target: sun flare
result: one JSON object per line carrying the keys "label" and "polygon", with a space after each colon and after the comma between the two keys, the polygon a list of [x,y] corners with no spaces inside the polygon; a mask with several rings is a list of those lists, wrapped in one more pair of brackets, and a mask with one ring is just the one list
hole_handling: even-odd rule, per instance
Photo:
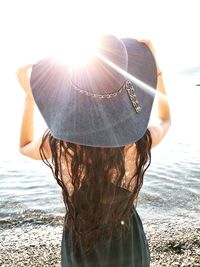
{"label": "sun flare", "polygon": [[78,66],[86,64],[96,55],[97,51],[97,42],[96,38],[92,35],[86,35],[83,37],[79,36],[76,38],[69,38],[69,37],[65,40],[63,40],[63,43],[57,47],[53,53],[54,54],[53,56],[63,63],[69,65]]}

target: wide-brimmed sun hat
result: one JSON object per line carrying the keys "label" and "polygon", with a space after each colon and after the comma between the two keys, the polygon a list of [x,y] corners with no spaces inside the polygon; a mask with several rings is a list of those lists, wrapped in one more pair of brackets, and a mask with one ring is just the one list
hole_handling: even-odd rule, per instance
{"label": "wide-brimmed sun hat", "polygon": [[[148,124],[155,94],[144,89],[140,83],[135,82],[134,77],[151,87],[155,89],[157,84],[157,72],[155,60],[149,48],[143,43],[131,38],[120,39],[111,35],[100,37],[98,44],[98,53],[87,64],[79,66],[74,66],[60,61],[54,58],[46,58],[40,61],[33,66],[30,80],[33,96],[38,107],[51,133],[55,138],[74,143],[83,145],[99,147],[118,147],[133,143],[139,139],[145,134]],[[80,41],[80,50],[81,48],[81,39]]]}

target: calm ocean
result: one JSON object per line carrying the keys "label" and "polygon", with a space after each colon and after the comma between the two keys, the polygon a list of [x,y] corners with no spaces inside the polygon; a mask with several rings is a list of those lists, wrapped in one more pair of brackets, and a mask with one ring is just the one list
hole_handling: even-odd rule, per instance
{"label": "calm ocean", "polygon": [[[190,87],[185,86],[176,88],[174,92],[170,91],[170,100],[171,100],[173,120],[171,129],[162,144],[152,151],[152,163],[145,177],[144,182],[137,205],[139,213],[143,219],[161,220],[176,219],[200,219],[200,129],[199,125],[200,107],[200,87],[190,85]],[[9,160],[5,159],[0,161],[0,227],[12,224],[28,222],[33,223],[43,223],[55,221],[65,213],[60,190],[51,174],[50,170],[40,161],[33,161],[20,156],[13,160]]]}

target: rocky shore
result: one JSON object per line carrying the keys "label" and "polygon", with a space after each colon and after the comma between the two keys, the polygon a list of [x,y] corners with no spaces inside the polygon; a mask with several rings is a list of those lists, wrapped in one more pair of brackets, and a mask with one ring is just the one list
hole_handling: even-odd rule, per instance
{"label": "rocky shore", "polygon": [[181,220],[174,222],[164,222],[162,221],[147,223],[144,224],[145,231],[148,237],[151,254],[151,267],[195,267],[200,266],[200,221]]}
{"label": "rocky shore", "polygon": [[[20,267],[24,266],[35,267],[60,267],[60,249],[62,230],[62,221],[54,223],[48,224],[37,222],[27,223],[19,225],[9,225],[0,227],[0,267]],[[169,222],[157,221],[144,221],[144,228],[149,242],[151,254],[151,267],[190,267],[188,266],[195,267],[200,266],[200,222],[196,221],[181,221]]]}

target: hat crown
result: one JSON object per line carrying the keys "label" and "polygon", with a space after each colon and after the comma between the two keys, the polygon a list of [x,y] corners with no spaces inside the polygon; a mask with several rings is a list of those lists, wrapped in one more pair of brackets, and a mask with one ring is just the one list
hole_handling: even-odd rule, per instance
{"label": "hat crown", "polygon": [[[124,88],[125,81],[130,75],[140,80],[150,86],[156,89],[157,79],[157,72],[155,59],[148,47],[135,39],[127,38],[121,40],[111,35],[102,37],[98,43],[98,52],[106,61],[97,56],[88,64],[79,68],[72,69],[68,63],[64,64],[53,58],[46,58],[33,65],[30,82],[33,96],[38,107],[53,136],[64,141],[85,145],[99,147],[118,147],[135,142],[144,135],[148,124],[155,94],[150,94],[137,83],[133,83],[133,91],[128,87]],[[119,73],[122,73],[109,65],[107,61],[124,70],[124,77]],[[92,94],[93,91],[96,95]]]}
{"label": "hat crown", "polygon": [[112,67],[105,62],[102,58],[121,69],[127,72],[128,62],[128,57],[127,53],[126,48],[122,41],[116,37],[111,35],[101,37],[98,41],[97,46],[97,54],[90,62],[83,66],[79,67],[70,67],[70,77],[74,84],[75,84],[80,88],[87,91],[98,94],[103,94],[116,92],[124,83],[124,77],[117,71]]}

